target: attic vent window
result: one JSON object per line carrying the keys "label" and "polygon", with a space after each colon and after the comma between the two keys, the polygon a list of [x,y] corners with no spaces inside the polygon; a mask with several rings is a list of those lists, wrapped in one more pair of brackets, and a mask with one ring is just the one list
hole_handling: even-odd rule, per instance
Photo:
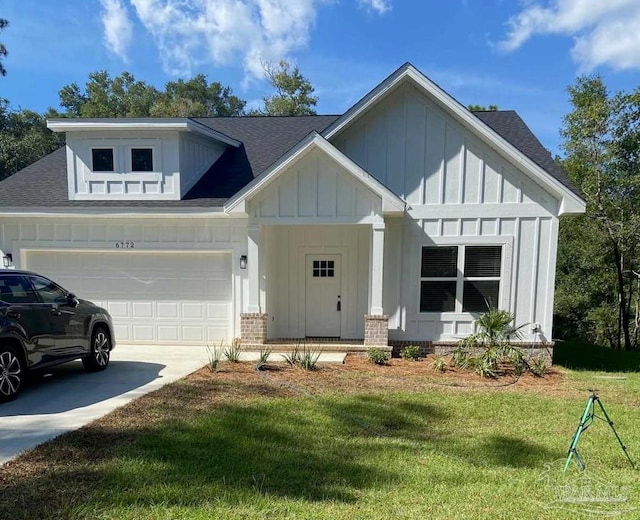
{"label": "attic vent window", "polygon": [[112,148],[92,148],[92,172],[114,172],[114,152]]}
{"label": "attic vent window", "polygon": [[131,163],[133,172],[153,172],[153,152],[151,148],[131,148]]}

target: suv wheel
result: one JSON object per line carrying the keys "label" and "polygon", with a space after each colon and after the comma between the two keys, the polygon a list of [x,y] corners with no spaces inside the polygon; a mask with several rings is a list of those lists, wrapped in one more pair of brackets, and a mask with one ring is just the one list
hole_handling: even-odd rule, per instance
{"label": "suv wheel", "polygon": [[90,355],[82,359],[83,364],[86,369],[90,371],[100,371],[106,369],[109,363],[111,347],[111,341],[107,332],[103,327],[97,327],[94,331],[91,343],[91,351]]}
{"label": "suv wheel", "polygon": [[21,389],[24,377],[23,370],[23,364],[20,357],[13,347],[5,346],[0,346],[0,402],[7,402],[16,398]]}

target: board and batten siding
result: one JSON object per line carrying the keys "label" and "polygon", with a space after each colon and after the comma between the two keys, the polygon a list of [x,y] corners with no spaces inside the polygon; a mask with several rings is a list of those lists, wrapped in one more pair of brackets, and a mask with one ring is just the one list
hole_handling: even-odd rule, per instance
{"label": "board and batten siding", "polygon": [[376,195],[333,160],[318,150],[311,150],[302,157],[269,185],[250,203],[249,213],[252,217],[260,219],[291,217],[301,219],[332,219],[336,218],[355,219],[381,214],[382,202],[380,196]]}
{"label": "board and batten siding", "polygon": [[412,206],[460,204],[539,204],[556,213],[558,202],[528,177],[518,172],[517,168],[481,141],[410,84],[404,84],[346,129],[332,138],[332,144]]}
{"label": "board and batten siding", "polygon": [[[420,247],[432,245],[503,245],[503,257],[500,306],[515,313],[517,324],[538,323],[542,330],[541,339],[551,339],[559,201],[524,174],[513,164],[478,138],[411,84],[405,82],[351,125],[331,139],[332,143],[351,159],[408,202],[407,215],[401,219],[386,218],[383,310],[390,315],[390,338],[397,340],[455,340],[472,332],[473,315],[466,313],[419,313]],[[531,327],[526,327],[527,339],[532,339]]]}
{"label": "board and batten siding", "polygon": [[[199,218],[153,218],[93,217],[85,215],[80,218],[66,217],[46,218],[24,217],[0,217],[0,251],[12,253],[16,270],[24,268],[30,251],[79,251],[133,254],[167,254],[179,258],[181,253],[196,253],[200,251],[208,253],[222,252],[231,254],[231,261],[233,305],[233,331],[237,337],[240,331],[239,318],[242,308],[242,302],[247,300],[248,288],[246,270],[239,270],[239,256],[246,253],[247,243],[246,221],[205,217]],[[122,248],[122,242],[133,243],[133,247]]]}
{"label": "board and batten siding", "polygon": [[181,132],[179,135],[179,160],[180,186],[181,194],[185,195],[197,182],[208,169],[217,161],[227,148],[226,146],[211,139],[202,137],[194,134]]}
{"label": "board and batten siding", "polygon": [[266,268],[266,310],[269,316],[268,333],[270,338],[305,338],[305,254],[336,254],[341,256],[342,286],[341,337],[351,339],[364,338],[364,316],[367,312],[369,289],[369,258],[371,226],[367,225],[297,226],[265,226],[263,235],[268,257]]}

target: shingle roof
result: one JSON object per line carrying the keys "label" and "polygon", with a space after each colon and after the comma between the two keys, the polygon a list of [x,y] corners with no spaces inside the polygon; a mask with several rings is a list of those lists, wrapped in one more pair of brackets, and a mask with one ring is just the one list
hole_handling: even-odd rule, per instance
{"label": "shingle roof", "polygon": [[571,182],[564,171],[552,157],[550,153],[535,136],[516,112],[512,110],[502,111],[473,111],[475,115],[507,141],[575,194],[582,198],[582,194]]}
{"label": "shingle roof", "polygon": [[174,201],[68,201],[66,154],[64,146],[6,179],[0,183],[0,208],[107,208],[207,208],[223,206],[226,200],[264,170],[312,131],[320,132],[340,116],[322,116],[198,118],[194,120],[244,143],[240,148],[228,148],[221,158],[210,168],[182,200]]}
{"label": "shingle roof", "polygon": [[[89,208],[203,208],[222,207],[227,200],[276,161],[291,148],[312,131],[322,132],[340,116],[265,117],[195,118],[196,121],[243,143],[239,148],[229,147],[220,159],[207,171],[196,185],[179,201],[68,201],[66,158],[65,148],[59,149],[13,175],[0,183],[0,208],[54,208],[58,209]],[[561,169],[516,113],[512,111],[474,112],[476,116],[573,192],[580,195]]]}

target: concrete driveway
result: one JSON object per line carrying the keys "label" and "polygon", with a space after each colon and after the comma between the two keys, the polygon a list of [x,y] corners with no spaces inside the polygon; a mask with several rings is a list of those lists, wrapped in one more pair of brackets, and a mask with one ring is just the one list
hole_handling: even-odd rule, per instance
{"label": "concrete driveway", "polygon": [[118,345],[112,354],[110,366],[103,372],[89,373],[84,370],[80,361],[73,362],[50,369],[34,378],[15,401],[0,405],[0,465],[15,457],[21,452],[70,430],[77,429],[138,397],[183,377],[205,365],[208,359],[206,347],[142,346]]}

